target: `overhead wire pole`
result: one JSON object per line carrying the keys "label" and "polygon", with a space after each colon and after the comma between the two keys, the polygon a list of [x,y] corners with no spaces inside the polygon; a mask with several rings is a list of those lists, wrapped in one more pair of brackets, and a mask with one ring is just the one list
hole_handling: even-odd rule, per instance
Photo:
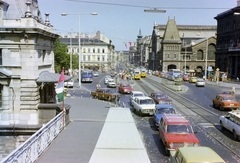
{"label": "overhead wire pole", "polygon": [[63,16],[72,15],[78,15],[78,35],[79,39],[78,43],[79,41],[78,47],[79,45],[79,54],[78,52],[79,56],[79,66],[78,64],[79,68],[78,73],[79,87],[81,87],[81,56],[82,58],[81,53],[81,42],[80,35],[81,37],[80,32],[80,15],[86,15],[88,14],[93,15],[97,15],[97,13],[95,12],[91,12],[93,13],[87,13],[83,14],[85,13],[81,14],[83,13],[71,14],[64,13],[60,14]]}

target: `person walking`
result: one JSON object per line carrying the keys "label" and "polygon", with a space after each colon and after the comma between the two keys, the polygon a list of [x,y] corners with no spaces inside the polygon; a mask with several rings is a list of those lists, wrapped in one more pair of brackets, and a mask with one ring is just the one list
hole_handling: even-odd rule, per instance
{"label": "person walking", "polygon": [[96,90],[100,89],[101,87],[100,82],[98,82],[98,84],[96,86]]}

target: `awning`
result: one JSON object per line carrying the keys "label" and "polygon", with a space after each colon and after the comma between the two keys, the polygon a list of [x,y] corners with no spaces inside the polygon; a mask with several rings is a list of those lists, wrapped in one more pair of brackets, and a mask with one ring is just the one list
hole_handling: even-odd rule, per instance
{"label": "awning", "polygon": [[[36,82],[53,83],[57,83],[59,79],[61,74],[53,73],[52,73],[48,71],[44,71],[40,73],[38,79],[37,78]],[[68,81],[73,77],[65,75],[65,79],[67,79],[64,81]]]}

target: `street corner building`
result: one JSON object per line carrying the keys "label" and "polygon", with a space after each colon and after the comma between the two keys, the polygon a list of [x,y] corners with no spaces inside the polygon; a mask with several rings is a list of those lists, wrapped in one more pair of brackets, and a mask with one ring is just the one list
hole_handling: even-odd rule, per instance
{"label": "street corner building", "polygon": [[44,104],[57,104],[56,98],[55,85],[59,78],[60,74],[54,74],[54,42],[59,36],[53,33],[54,29],[50,22],[49,18],[50,14],[45,13],[45,21],[43,20],[37,0],[26,1],[24,0],[19,1],[11,0],[1,0],[0,5],[0,77],[0,126],[25,125],[39,125],[39,105]]}

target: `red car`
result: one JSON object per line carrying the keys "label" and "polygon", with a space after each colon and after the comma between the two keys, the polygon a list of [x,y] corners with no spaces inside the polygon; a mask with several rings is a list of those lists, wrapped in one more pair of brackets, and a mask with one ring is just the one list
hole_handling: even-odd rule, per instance
{"label": "red car", "polygon": [[120,83],[119,88],[119,92],[122,93],[131,93],[133,91],[133,87],[128,83]]}
{"label": "red car", "polygon": [[172,100],[168,97],[168,95],[163,92],[154,92],[148,97],[150,97],[154,100],[156,104],[172,104]]}
{"label": "red car", "polygon": [[183,81],[189,81],[189,77],[186,73],[184,76],[183,74]]}
{"label": "red car", "polygon": [[170,150],[175,150],[179,148],[179,147],[194,146],[199,146],[200,144],[199,140],[198,139],[195,135],[191,125],[189,121],[186,120],[183,116],[176,114],[165,114],[167,115],[163,115],[160,121],[159,128],[159,134],[163,144],[165,147],[166,155],[168,155],[170,154]]}

